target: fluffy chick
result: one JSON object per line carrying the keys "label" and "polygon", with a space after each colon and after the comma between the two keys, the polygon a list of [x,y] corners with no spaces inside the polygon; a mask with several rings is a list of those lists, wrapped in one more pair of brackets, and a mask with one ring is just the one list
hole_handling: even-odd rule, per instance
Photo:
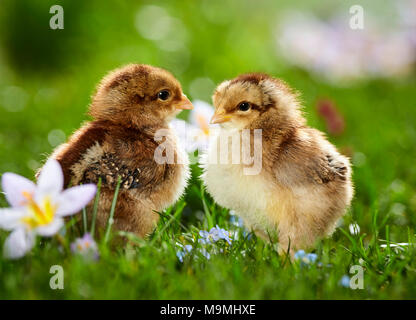
{"label": "fluffy chick", "polygon": [[[121,185],[114,217],[114,229],[132,232],[143,238],[152,231],[160,216],[154,211],[160,211],[173,204],[183,193],[189,176],[188,157],[185,151],[178,147],[175,133],[169,128],[168,123],[181,109],[192,109],[192,104],[183,93],[180,85],[173,75],[162,69],[146,65],[131,64],[109,73],[99,84],[89,109],[93,121],[86,123],[69,138],[68,142],[58,147],[51,156],[59,161],[64,171],[65,184],[96,183],[101,179],[102,183],[97,218],[97,227],[104,227],[107,222],[118,177],[121,176]],[[155,151],[163,142],[165,150],[173,150],[175,163],[158,163],[154,157]],[[155,139],[155,135],[160,129],[164,130],[165,139]]]}
{"label": "fluffy chick", "polygon": [[[230,81],[225,81],[218,86],[213,96],[215,113],[210,123],[220,123],[220,129],[214,137],[207,152],[201,159],[203,170],[202,178],[207,190],[218,204],[224,207],[235,210],[252,230],[264,238],[274,234],[278,235],[280,252],[290,249],[292,255],[296,250],[312,247],[317,239],[329,235],[334,231],[337,219],[343,216],[353,197],[353,188],[351,180],[351,168],[349,160],[340,154],[321,132],[307,126],[300,110],[300,104],[295,93],[282,81],[264,74],[254,73],[242,75]],[[260,154],[254,156],[261,160],[261,171],[255,175],[246,175],[244,171],[245,164],[234,164],[230,156],[225,161],[214,163],[218,153],[219,139],[233,132],[241,133],[243,129],[250,129],[252,151],[254,140],[253,133],[255,129],[262,129],[262,146]]]}

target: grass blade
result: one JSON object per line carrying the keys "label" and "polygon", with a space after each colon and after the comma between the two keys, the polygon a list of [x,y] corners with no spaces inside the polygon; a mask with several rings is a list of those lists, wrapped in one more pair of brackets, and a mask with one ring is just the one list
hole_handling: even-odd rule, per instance
{"label": "grass blade", "polygon": [[165,223],[160,231],[154,236],[150,242],[150,245],[153,245],[157,239],[159,239],[170,225],[177,219],[178,215],[182,213],[182,211],[186,204],[185,202],[184,202],[180,204],[180,205],[176,210],[174,214],[169,216],[169,220]]}
{"label": "grass blade", "polygon": [[110,234],[112,225],[114,221],[114,215],[117,199],[120,187],[121,182],[121,178],[122,177],[118,176],[117,183],[110,211],[110,215],[107,224],[107,226],[104,239],[104,243],[107,243],[109,239]]}
{"label": "grass blade", "polygon": [[83,228],[85,234],[87,231],[87,216],[86,209],[85,206],[82,210],[83,224]]}
{"label": "grass blade", "polygon": [[201,198],[203,206],[204,211],[207,219],[208,225],[208,229],[210,229],[215,226],[214,225],[213,218],[207,205],[204,195],[204,188],[202,184],[201,185],[201,191],[200,189],[201,194]]}

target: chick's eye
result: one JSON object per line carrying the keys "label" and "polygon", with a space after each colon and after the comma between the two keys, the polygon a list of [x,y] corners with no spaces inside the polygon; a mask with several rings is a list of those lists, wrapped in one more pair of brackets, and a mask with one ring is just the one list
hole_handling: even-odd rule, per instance
{"label": "chick's eye", "polygon": [[165,90],[163,90],[158,93],[158,98],[161,100],[166,100],[168,99],[170,95],[169,91]]}
{"label": "chick's eye", "polygon": [[238,109],[241,111],[248,111],[250,109],[251,105],[247,102],[243,102],[238,105]]}

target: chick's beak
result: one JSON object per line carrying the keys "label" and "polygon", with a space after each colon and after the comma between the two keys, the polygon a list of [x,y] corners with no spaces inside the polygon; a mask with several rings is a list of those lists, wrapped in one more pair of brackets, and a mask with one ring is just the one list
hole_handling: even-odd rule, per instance
{"label": "chick's beak", "polygon": [[226,115],[221,113],[215,113],[213,117],[211,119],[210,123],[213,124],[223,123],[231,120],[231,116],[230,115]]}
{"label": "chick's beak", "polygon": [[182,98],[176,105],[175,103],[175,108],[178,109],[182,110],[187,109],[193,109],[193,106],[190,100],[189,100],[183,93]]}

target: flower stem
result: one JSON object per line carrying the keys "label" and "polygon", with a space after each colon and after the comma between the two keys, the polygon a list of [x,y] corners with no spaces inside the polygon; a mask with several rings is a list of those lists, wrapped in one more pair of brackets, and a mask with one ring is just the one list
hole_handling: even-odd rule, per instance
{"label": "flower stem", "polygon": [[66,239],[60,234],[58,233],[56,234],[55,235],[55,239],[58,241],[65,251],[68,251],[67,243]]}
{"label": "flower stem", "polygon": [[109,219],[108,220],[107,227],[104,239],[104,243],[107,243],[109,238],[112,225],[114,221],[113,216],[114,218],[114,213],[116,205],[118,195],[120,187],[121,182],[121,178],[122,177],[118,176],[117,183],[114,195],[112,202]]}
{"label": "flower stem", "polygon": [[82,210],[83,224],[84,233],[88,232],[87,231],[87,215],[85,206]]}

